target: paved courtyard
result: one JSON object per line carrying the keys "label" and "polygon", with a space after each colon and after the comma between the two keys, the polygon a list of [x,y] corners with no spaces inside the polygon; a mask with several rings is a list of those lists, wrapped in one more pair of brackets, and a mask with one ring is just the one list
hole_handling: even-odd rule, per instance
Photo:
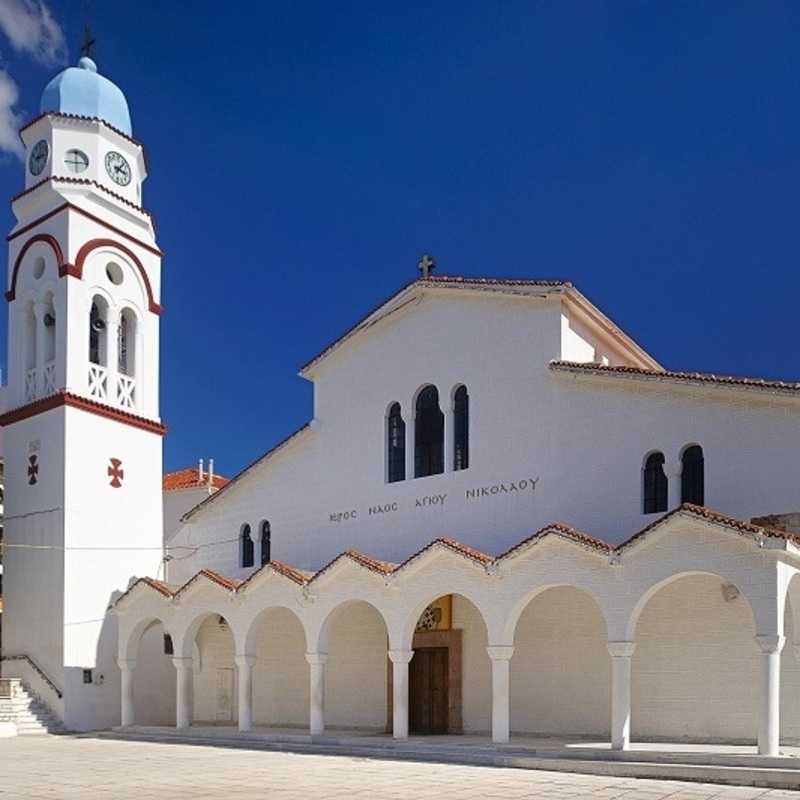
{"label": "paved courtyard", "polygon": [[337,798],[471,800],[482,798],[554,798],[558,800],[589,798],[636,800],[703,800],[800,799],[800,792],[677,782],[579,775],[551,772],[420,763],[232,749],[203,746],[57,737],[0,739],[0,799],[23,800],[45,798],[60,800],[157,800],[191,798],[210,800],[288,800]]}

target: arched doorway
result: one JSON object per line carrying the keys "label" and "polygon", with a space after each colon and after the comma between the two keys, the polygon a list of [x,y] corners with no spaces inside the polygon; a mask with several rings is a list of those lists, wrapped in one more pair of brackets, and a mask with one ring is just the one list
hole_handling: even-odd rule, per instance
{"label": "arched doorway", "polygon": [[194,638],[193,675],[193,725],[234,725],[238,719],[237,690],[237,679],[234,638],[225,617],[217,614],[207,614],[199,624]]}
{"label": "arched doorway", "polygon": [[412,639],[413,656],[409,664],[409,692],[408,696],[409,730],[410,735],[458,733],[487,733],[491,727],[491,664],[487,652],[488,637],[485,623],[479,608],[461,594],[446,594],[430,600],[418,615]]}

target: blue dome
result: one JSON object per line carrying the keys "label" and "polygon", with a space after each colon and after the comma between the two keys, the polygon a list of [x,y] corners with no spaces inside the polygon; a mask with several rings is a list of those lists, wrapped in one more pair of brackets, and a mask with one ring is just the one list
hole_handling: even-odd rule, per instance
{"label": "blue dome", "polygon": [[54,77],[44,89],[40,105],[40,112],[54,112],[99,118],[128,135],[133,135],[128,104],[122,91],[112,82],[98,73],[96,65],[91,59],[84,57],[79,60],[77,67],[69,67]]}

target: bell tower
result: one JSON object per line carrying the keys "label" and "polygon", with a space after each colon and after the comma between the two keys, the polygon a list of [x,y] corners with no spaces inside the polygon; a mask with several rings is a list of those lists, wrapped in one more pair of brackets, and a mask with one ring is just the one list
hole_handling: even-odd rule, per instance
{"label": "bell tower", "polygon": [[3,675],[22,678],[59,713],[68,729],[89,729],[118,724],[119,672],[116,663],[116,622],[106,609],[135,576],[157,576],[161,563],[162,531],[161,489],[163,428],[159,414],[159,342],[161,253],[156,243],[152,219],[141,203],[146,164],[142,145],[133,138],[128,104],[120,88],[98,73],[94,61],[85,57],[53,78],[43,92],[40,114],[20,131],[26,152],[24,189],[11,200],[16,223],[9,236],[7,299],[9,303],[8,383],[1,392],[6,479],[4,585]]}

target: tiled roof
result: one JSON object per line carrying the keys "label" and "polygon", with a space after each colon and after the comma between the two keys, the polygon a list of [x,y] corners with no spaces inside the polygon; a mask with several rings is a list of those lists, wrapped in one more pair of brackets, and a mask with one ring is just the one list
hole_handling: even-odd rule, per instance
{"label": "tiled roof", "polygon": [[742,377],[693,372],[684,372],[665,370],[651,370],[627,366],[606,366],[592,362],[586,363],[563,361],[550,361],[550,368],[558,371],[604,375],[672,381],[740,387],[790,393],[800,393],[800,382],[788,382],[747,377]]}
{"label": "tiled roof", "polygon": [[[163,491],[172,491],[176,490],[205,487],[209,485],[207,471],[201,479],[198,467],[194,467],[171,472],[164,474],[162,484]],[[220,489],[229,483],[229,479],[223,476],[214,474],[212,481],[212,487]]]}
{"label": "tiled roof", "polygon": [[176,591],[163,583],[147,578],[137,581],[150,586],[167,598],[180,594],[198,578],[204,577],[232,592],[242,591],[261,570],[271,568],[302,586],[310,584],[327,572],[341,559],[347,559],[370,571],[387,576],[399,573],[431,549],[442,547],[487,569],[515,555],[528,546],[549,536],[556,536],[588,548],[605,557],[612,557],[621,553],[676,516],[681,515],[705,521],[740,534],[745,534],[759,540],[764,537],[800,545],[800,536],[781,530],[764,527],[740,520],[702,506],[683,504],[647,526],[620,544],[615,546],[562,523],[557,523],[546,526],[497,557],[490,555],[450,538],[439,538],[429,543],[398,565],[372,558],[358,551],[346,550],[315,573],[307,573],[280,562],[270,562],[244,581],[233,580],[207,569],[200,571]]}

